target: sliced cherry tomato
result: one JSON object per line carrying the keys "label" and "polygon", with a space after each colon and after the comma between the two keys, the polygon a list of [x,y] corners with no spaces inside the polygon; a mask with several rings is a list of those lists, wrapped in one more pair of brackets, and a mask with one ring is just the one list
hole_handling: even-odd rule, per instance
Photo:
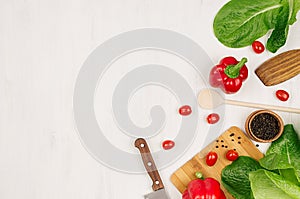
{"label": "sliced cherry tomato", "polygon": [[165,140],[162,144],[163,149],[167,150],[171,149],[175,146],[175,142],[171,140]]}
{"label": "sliced cherry tomato", "polygon": [[212,113],[208,115],[206,119],[209,124],[214,124],[218,122],[220,118],[220,116],[216,113]]}
{"label": "sliced cherry tomato", "polygon": [[279,100],[283,101],[287,101],[289,98],[289,93],[287,91],[283,90],[277,90],[276,92],[276,96]]}
{"label": "sliced cherry tomato", "polygon": [[259,41],[254,41],[252,44],[252,48],[254,52],[258,54],[262,53],[265,49],[264,45]]}
{"label": "sliced cherry tomato", "polygon": [[226,154],[226,158],[230,161],[234,161],[239,157],[238,152],[237,152],[234,150],[228,150]]}
{"label": "sliced cherry tomato", "polygon": [[208,166],[212,166],[215,165],[216,161],[217,163],[218,156],[216,152],[209,152],[206,156],[206,163]]}
{"label": "sliced cherry tomato", "polygon": [[179,108],[179,114],[185,116],[190,115],[192,112],[192,110],[190,106],[189,105],[185,105]]}

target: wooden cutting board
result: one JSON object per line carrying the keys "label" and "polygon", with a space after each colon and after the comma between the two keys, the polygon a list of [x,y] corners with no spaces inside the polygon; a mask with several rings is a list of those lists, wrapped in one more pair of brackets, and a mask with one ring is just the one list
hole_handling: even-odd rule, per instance
{"label": "wooden cutting board", "polygon": [[[263,157],[263,155],[245,134],[242,130],[237,127],[233,126],[221,135],[213,142],[206,147],[172,174],[171,181],[175,186],[181,193],[187,188],[188,183],[192,180],[196,178],[195,173],[199,171],[203,173],[204,177],[212,177],[221,182],[221,171],[226,165],[231,164],[231,161],[227,160],[225,156],[226,152],[231,149],[234,149],[240,154],[238,155],[249,156],[257,160]],[[206,154],[211,151],[215,151],[218,155],[218,159],[215,165],[211,167],[207,166],[205,162],[205,158]],[[225,194],[227,199],[234,199],[225,189],[221,184],[221,187]]]}
{"label": "wooden cutting board", "polygon": [[276,85],[290,79],[299,74],[300,74],[300,49],[296,49],[298,50],[290,50],[277,55],[261,64],[255,71],[256,74],[263,83],[267,86],[271,86]]}

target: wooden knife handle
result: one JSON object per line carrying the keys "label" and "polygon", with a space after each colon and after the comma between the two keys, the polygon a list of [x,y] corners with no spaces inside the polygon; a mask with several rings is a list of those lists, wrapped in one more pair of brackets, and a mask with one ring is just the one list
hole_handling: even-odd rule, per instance
{"label": "wooden knife handle", "polygon": [[164,188],[164,186],[158,171],[156,167],[150,151],[148,146],[146,140],[142,138],[138,138],[135,142],[135,148],[136,146],[139,150],[142,157],[143,163],[148,173],[148,174],[152,180],[153,183],[152,188],[155,191],[159,190]]}

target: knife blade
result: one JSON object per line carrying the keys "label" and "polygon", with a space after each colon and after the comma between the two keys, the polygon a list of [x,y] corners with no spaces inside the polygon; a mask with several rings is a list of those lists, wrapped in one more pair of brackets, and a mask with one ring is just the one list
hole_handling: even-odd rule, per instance
{"label": "knife blade", "polygon": [[152,181],[152,188],[154,192],[148,194],[143,197],[146,199],[170,199],[164,187],[164,185],[159,174],[147,143],[145,139],[141,138],[139,138],[135,140],[135,147],[139,149],[145,168]]}
{"label": "knife blade", "polygon": [[155,191],[144,196],[145,199],[169,199],[169,198],[168,194],[167,194],[165,189],[161,189],[157,191]]}

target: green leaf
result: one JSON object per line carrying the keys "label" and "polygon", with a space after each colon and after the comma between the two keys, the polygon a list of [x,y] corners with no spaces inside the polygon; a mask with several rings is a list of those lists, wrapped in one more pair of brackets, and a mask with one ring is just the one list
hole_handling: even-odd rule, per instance
{"label": "green leaf", "polygon": [[286,0],[281,3],[283,3],[283,7],[280,10],[279,14],[277,18],[277,22],[275,26],[275,28],[272,32],[272,33],[267,42],[266,48],[271,52],[275,53],[278,49],[284,45],[285,45],[286,42],[289,29],[289,12],[290,6],[288,1]]}
{"label": "green leaf", "polygon": [[299,186],[300,186],[300,182],[299,184],[296,174],[295,169],[291,168],[292,169],[283,169],[279,170],[279,174],[286,179],[287,179],[291,182]]}
{"label": "green leaf", "polygon": [[300,9],[300,0],[289,0],[290,8],[289,24],[291,25],[296,22],[297,18],[296,20],[296,16],[298,12]]}
{"label": "green leaf", "polygon": [[253,199],[253,197],[251,191],[250,183],[249,178],[249,173],[251,172],[262,168],[257,161],[247,156],[240,156],[238,159],[231,164],[225,167],[222,171],[221,177],[222,183],[222,184],[230,194],[231,194],[237,199]]}
{"label": "green leaf", "polygon": [[300,9],[300,0],[269,0],[265,1],[255,0],[247,1],[249,0],[231,0],[221,8],[215,17],[213,26],[215,35],[220,42],[229,47],[236,48],[248,46],[252,44],[257,39],[263,36],[270,31],[273,30],[271,35],[267,42],[266,47],[270,52],[275,52],[286,43],[289,27],[289,26],[296,22],[296,18],[297,14]]}
{"label": "green leaf", "polygon": [[275,28],[277,21],[277,17],[281,8],[283,7],[280,0],[270,0],[266,1],[256,0],[231,0],[221,8],[215,17],[213,26],[215,35],[221,43],[229,47],[237,48],[246,46],[250,45],[257,39],[261,37],[267,33],[271,29]]}
{"label": "green leaf", "polygon": [[252,192],[254,196],[255,199],[280,199],[300,199],[300,187],[287,180],[281,176],[272,172],[265,170],[258,170],[250,173],[249,176]]}
{"label": "green leaf", "polygon": [[267,151],[265,157],[259,160],[259,162],[261,166],[269,170],[274,170],[293,169],[298,180],[299,183],[300,181],[300,141],[296,132],[291,124],[289,124],[284,127],[284,132],[281,137],[277,140],[273,142]]}

